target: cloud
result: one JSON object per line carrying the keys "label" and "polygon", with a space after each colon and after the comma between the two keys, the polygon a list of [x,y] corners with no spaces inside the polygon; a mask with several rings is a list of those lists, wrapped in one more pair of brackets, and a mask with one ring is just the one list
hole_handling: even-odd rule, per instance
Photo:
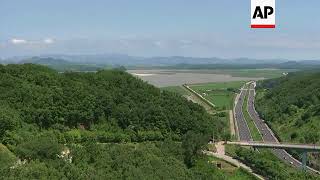
{"label": "cloud", "polygon": [[50,38],[47,38],[43,40],[43,43],[48,44],[53,44],[54,42],[54,40]]}
{"label": "cloud", "polygon": [[29,40],[17,38],[13,38],[9,40],[8,43],[13,45],[24,45],[26,47],[40,46],[52,44],[55,42],[54,39],[50,38],[46,38],[42,40]]}
{"label": "cloud", "polygon": [[57,40],[48,36],[37,39],[29,39],[28,37],[16,38],[9,40],[4,40],[1,46],[1,38],[0,41],[0,54],[8,56],[30,54],[34,55],[43,54],[94,54],[113,53],[128,54],[134,56],[185,56],[208,57],[214,57],[235,58],[240,57],[263,58],[276,58],[278,57],[290,59],[297,59],[301,58],[308,59],[314,59],[319,58],[320,38],[311,37],[311,35],[302,37],[290,35],[268,35],[262,36],[259,34],[248,35],[244,34],[240,36],[225,36],[222,34],[191,34],[175,36],[135,37],[107,38],[87,39],[89,38],[61,39]]}
{"label": "cloud", "polygon": [[9,41],[13,44],[25,44],[29,42],[23,39],[16,39],[14,38]]}

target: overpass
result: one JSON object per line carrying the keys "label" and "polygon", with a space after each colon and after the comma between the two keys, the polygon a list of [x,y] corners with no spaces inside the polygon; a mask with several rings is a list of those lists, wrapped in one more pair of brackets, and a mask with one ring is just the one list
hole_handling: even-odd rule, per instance
{"label": "overpass", "polygon": [[[266,143],[281,144],[273,132],[265,122],[259,115],[256,111],[255,108],[255,99],[256,91],[255,93],[256,82],[252,81],[254,82],[249,82],[249,86],[247,86],[248,91],[249,91],[248,95],[248,99],[247,104],[248,102],[247,110],[250,116],[259,132],[262,137],[264,143]],[[320,172],[310,167],[306,166],[306,162],[301,162],[296,159],[285,150],[287,149],[291,149],[287,147],[282,149],[274,148],[270,147],[272,153],[280,159],[285,162],[295,167],[299,168],[301,167],[310,171],[313,172],[320,174]],[[307,154],[308,150],[301,148],[300,146],[292,146],[292,149],[295,149],[299,148],[298,151],[300,151],[302,160],[305,161],[307,160]],[[244,139],[240,139],[240,141],[250,142],[252,142]],[[259,146],[262,148],[270,148],[268,147],[263,147]]]}
{"label": "overpass", "polygon": [[229,144],[243,146],[248,146],[260,148],[268,148],[285,149],[292,149],[305,151],[312,152],[316,151],[320,151],[320,146],[316,145],[292,144],[282,143],[280,144],[276,143],[272,143],[260,142],[252,141],[250,142],[226,142],[226,144]]}
{"label": "overpass", "polygon": [[320,146],[313,144],[315,145],[305,144],[296,144],[282,143],[278,143],[260,142],[253,141],[245,142],[231,142],[227,141],[226,144],[244,146],[250,146],[256,148],[263,148],[282,149],[288,149],[300,151],[302,154],[302,167],[304,170],[307,169],[306,162],[307,164],[307,152],[314,152],[319,151],[320,153]]}

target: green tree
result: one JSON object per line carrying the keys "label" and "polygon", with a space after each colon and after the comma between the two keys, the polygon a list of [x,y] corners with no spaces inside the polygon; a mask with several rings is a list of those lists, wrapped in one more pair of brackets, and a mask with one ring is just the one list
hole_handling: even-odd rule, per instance
{"label": "green tree", "polygon": [[43,159],[41,160],[48,159],[54,159],[58,158],[58,155],[62,153],[63,147],[62,145],[58,143],[58,139],[53,135],[55,134],[48,133],[46,134],[41,134],[41,135],[18,145],[15,150],[18,156],[23,159]]}
{"label": "green tree", "polygon": [[0,106],[0,139],[1,141],[6,131],[9,131],[14,129],[15,127],[16,129],[19,122],[20,118],[18,113],[7,106],[1,105]]}
{"label": "green tree", "polygon": [[195,163],[195,160],[197,156],[200,152],[206,143],[207,145],[208,139],[202,134],[196,133],[192,131],[188,131],[186,135],[184,137],[182,142],[182,146],[184,153],[184,160],[186,164],[188,167],[192,167]]}

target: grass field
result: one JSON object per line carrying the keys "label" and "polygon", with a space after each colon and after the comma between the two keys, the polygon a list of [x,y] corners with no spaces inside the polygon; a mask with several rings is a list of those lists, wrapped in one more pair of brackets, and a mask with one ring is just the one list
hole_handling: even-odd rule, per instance
{"label": "grass field", "polygon": [[191,88],[200,94],[205,98],[214,104],[215,104],[218,109],[225,110],[231,110],[233,107],[233,103],[235,95],[235,91],[236,91],[241,88],[241,86],[246,82],[242,81],[236,81],[232,82],[212,83],[190,85]]}
{"label": "grass field", "polygon": [[207,95],[203,96],[208,100],[216,105],[216,107],[219,107],[226,110],[232,109],[233,100],[234,94],[232,92],[222,91],[212,90],[214,91],[206,92],[204,93]]}
{"label": "grass field", "polygon": [[227,90],[229,88],[235,88],[239,89],[245,82],[246,81],[235,81],[231,82],[227,82],[213,83],[199,84],[195,84],[191,85],[192,89],[197,90],[208,89],[223,90]]}

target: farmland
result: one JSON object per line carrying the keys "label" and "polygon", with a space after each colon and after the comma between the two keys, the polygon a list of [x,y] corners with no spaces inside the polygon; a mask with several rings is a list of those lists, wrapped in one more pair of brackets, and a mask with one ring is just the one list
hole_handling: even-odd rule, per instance
{"label": "farmland", "polygon": [[232,82],[213,83],[203,84],[190,85],[190,87],[214,104],[215,104],[217,109],[220,110],[231,110],[233,107],[233,101],[235,96],[235,92],[237,92],[245,82],[243,81],[234,81]]}

